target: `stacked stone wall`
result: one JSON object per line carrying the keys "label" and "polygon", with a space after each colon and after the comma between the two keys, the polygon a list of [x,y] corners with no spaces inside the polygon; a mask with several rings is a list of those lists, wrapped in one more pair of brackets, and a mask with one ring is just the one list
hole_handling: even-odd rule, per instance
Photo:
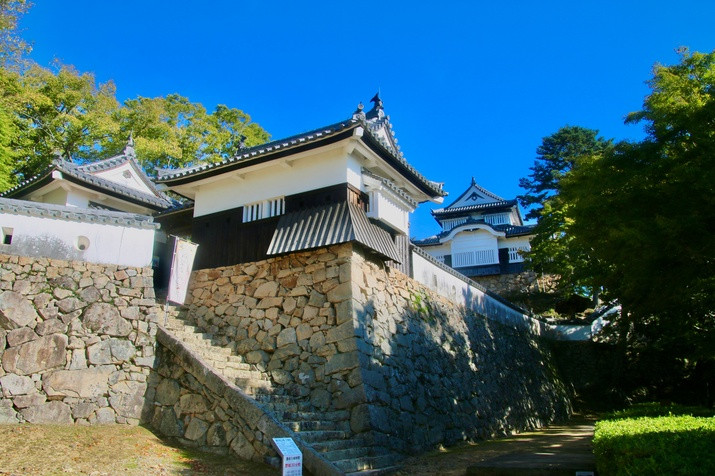
{"label": "stacked stone wall", "polygon": [[335,475],[340,473],[333,465],[323,459],[297,435],[289,429],[232,383],[205,364],[199,355],[195,354],[165,330],[159,329],[157,340],[160,345],[157,351],[159,364],[150,382],[148,396],[153,402],[153,412],[149,417],[152,426],[163,435],[178,438],[183,444],[218,453],[231,452],[244,459],[280,464],[279,456],[271,443],[273,438],[291,437],[302,451],[304,465],[317,475]]}
{"label": "stacked stone wall", "polygon": [[402,451],[418,450],[463,439],[481,438],[539,426],[568,415],[570,408],[567,394],[553,368],[548,351],[526,325],[517,329],[461,309],[399,271],[365,258],[358,249],[348,244],[241,265],[198,271],[193,274],[189,314],[195,323],[223,345],[229,346],[273,381],[273,393],[290,395],[308,411],[329,412],[355,434],[369,432],[374,442]]}
{"label": "stacked stone wall", "polygon": [[534,293],[539,292],[548,293],[552,293],[556,291],[558,283],[558,276],[548,275],[540,275],[532,271],[524,271],[519,273],[494,275],[490,276],[478,276],[471,279],[485,287],[490,291],[503,296],[522,293]]}
{"label": "stacked stone wall", "polygon": [[75,423],[80,424],[113,423],[137,424],[145,408],[145,394],[154,358],[157,312],[154,296],[151,268],[136,268],[72,261],[0,255],[0,393],[0,423]]}
{"label": "stacked stone wall", "polygon": [[[188,301],[190,320],[200,328],[214,336],[214,342],[233,349],[272,382],[272,392],[293,397],[303,411],[329,412],[332,420],[342,422],[342,428],[349,431],[354,408],[365,401],[360,374],[351,300],[352,290],[351,269],[352,245],[346,244],[245,264],[193,272]],[[359,432],[367,429],[357,424],[354,429]]]}
{"label": "stacked stone wall", "polygon": [[355,324],[359,342],[363,389],[368,399],[364,409],[379,440],[397,450],[412,451],[465,439],[485,438],[538,427],[569,416],[570,404],[566,389],[558,377],[546,344],[525,327],[513,327],[457,307],[453,303],[403,274],[366,259],[357,254],[353,257],[353,277],[357,290],[354,296]]}

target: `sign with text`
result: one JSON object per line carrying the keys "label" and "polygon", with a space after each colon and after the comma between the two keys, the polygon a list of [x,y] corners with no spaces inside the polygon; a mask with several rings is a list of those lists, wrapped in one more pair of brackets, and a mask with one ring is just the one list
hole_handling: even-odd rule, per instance
{"label": "sign with text", "polygon": [[196,251],[198,245],[187,240],[175,236],[174,254],[172,260],[167,300],[179,304],[184,304],[189,280],[193,266],[194,259]]}
{"label": "sign with text", "polygon": [[291,438],[273,438],[272,440],[276,449],[282,458],[282,476],[302,476],[302,453]]}

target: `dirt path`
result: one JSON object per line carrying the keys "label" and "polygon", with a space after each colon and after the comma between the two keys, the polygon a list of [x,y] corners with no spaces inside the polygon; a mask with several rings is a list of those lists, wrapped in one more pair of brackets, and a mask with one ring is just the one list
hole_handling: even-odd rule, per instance
{"label": "dirt path", "polygon": [[595,469],[591,445],[593,434],[594,418],[577,416],[565,425],[554,425],[539,431],[522,433],[509,437],[475,443],[462,443],[455,446],[405,460],[400,471],[395,474],[402,476],[445,475],[465,475],[470,467],[478,465],[481,471],[491,468],[498,468],[504,470],[519,468],[554,468],[556,464],[574,464],[584,471]]}

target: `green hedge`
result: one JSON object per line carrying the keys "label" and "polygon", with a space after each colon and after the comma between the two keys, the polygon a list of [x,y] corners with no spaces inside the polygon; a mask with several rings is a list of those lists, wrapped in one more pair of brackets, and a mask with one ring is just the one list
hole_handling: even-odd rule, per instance
{"label": "green hedge", "polygon": [[623,411],[608,415],[596,423],[593,445],[596,458],[597,469],[600,475],[715,475],[715,416],[712,410],[702,408],[645,404],[635,406]]}

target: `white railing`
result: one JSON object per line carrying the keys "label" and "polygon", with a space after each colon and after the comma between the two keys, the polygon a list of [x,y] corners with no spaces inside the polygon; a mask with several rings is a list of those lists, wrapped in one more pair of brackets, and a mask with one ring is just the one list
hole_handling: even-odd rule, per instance
{"label": "white railing", "polygon": [[444,223],[444,228],[447,232],[448,231],[464,223],[466,223],[467,219],[466,217],[462,218],[446,220]]}
{"label": "white railing", "polygon": [[510,263],[523,262],[525,257],[519,252],[525,252],[529,251],[529,247],[521,246],[519,247],[510,247],[508,255]]}
{"label": "white railing", "polygon": [[510,224],[509,218],[509,214],[505,213],[499,213],[501,214],[484,215],[484,219],[486,223],[493,225]]}
{"label": "white railing", "polygon": [[488,250],[481,250],[456,253],[452,255],[452,266],[456,267],[477,266],[481,265],[498,264],[498,258],[497,251],[492,249]]}

